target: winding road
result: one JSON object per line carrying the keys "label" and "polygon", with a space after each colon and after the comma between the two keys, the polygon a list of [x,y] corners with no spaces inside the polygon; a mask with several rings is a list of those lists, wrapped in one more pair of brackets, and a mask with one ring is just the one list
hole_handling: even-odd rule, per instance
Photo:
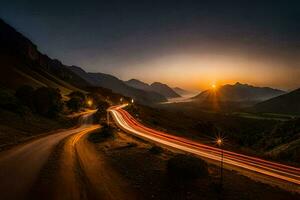
{"label": "winding road", "polygon": [[[0,152],[0,189],[1,199],[9,200],[20,199],[118,199],[136,199],[127,182],[122,179],[109,165],[97,150],[87,140],[87,134],[97,129],[101,126],[89,123],[90,116],[96,111],[91,111],[83,114],[80,121],[80,126],[35,139],[16,146],[8,150]],[[178,150],[194,154],[212,162],[218,163],[220,160],[221,149],[198,143],[184,138],[174,136],[146,127],[133,118],[128,112],[123,109],[126,105],[110,107],[108,110],[116,124],[123,130],[128,133],[149,141]],[[264,160],[224,150],[224,160],[225,168],[233,169],[256,179],[258,177],[265,182],[287,187],[290,190],[300,192],[300,169],[298,168]],[[60,143],[62,146],[58,162],[54,164],[59,166],[54,170],[46,173],[51,173],[54,178],[52,183],[44,182],[41,187],[45,187],[40,191],[45,191],[36,196],[32,195],[32,188],[38,185],[40,176],[56,148],[57,150]]]}
{"label": "winding road", "polygon": [[0,189],[1,199],[9,200],[18,199],[26,199],[28,196],[30,191],[37,180],[40,172],[43,167],[48,160],[51,153],[54,149],[63,139],[67,138],[72,135],[76,136],[85,134],[100,127],[88,123],[90,116],[96,111],[85,112],[81,119],[81,124],[79,127],[66,130],[55,133],[17,146],[8,150],[0,152]]}
{"label": "winding road", "polygon": [[[196,155],[209,160],[215,163],[220,162],[221,156],[221,150],[218,148],[206,145],[183,138],[175,136],[146,127],[133,118],[128,112],[123,109],[127,104],[110,107],[108,110],[111,114],[117,126],[126,132],[149,141],[175,149]],[[225,168],[229,169],[233,169],[247,175],[251,178],[259,179],[261,181],[279,186],[292,191],[300,192],[300,168],[285,165],[265,160],[258,158],[224,150],[223,152]]]}

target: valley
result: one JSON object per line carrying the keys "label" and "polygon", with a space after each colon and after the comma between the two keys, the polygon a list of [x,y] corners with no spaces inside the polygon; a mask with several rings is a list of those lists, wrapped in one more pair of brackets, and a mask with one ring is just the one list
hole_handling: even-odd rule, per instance
{"label": "valley", "polygon": [[28,2],[18,3],[14,1],[0,4],[0,199],[9,200],[132,200],[154,199],[163,200],[240,200],[295,200],[300,198],[300,91],[298,63],[298,44],[295,20],[298,15],[292,9],[300,7],[287,4],[276,7],[276,3],[254,2],[247,6],[229,3],[179,2],[109,2],[52,2]]}

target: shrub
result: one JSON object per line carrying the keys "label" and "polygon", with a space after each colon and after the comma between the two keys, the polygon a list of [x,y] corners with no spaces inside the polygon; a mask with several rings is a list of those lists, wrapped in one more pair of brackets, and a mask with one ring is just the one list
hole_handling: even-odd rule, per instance
{"label": "shrub", "polygon": [[69,100],[68,100],[66,104],[69,109],[74,112],[78,112],[84,105],[84,104],[83,100],[77,97],[73,97]]}
{"label": "shrub", "polygon": [[167,165],[167,169],[168,173],[171,177],[172,178],[183,180],[191,180],[203,177],[207,177],[208,175],[208,167],[206,162],[199,158],[194,157],[188,155],[180,154],[168,160]]}
{"label": "shrub", "polygon": [[95,103],[97,107],[97,111],[94,115],[94,118],[95,122],[99,122],[99,121],[104,119],[105,117],[106,119],[106,112],[107,112],[106,110],[108,109],[109,105],[107,102],[99,99],[97,99],[97,101]]}
{"label": "shrub", "polygon": [[63,107],[62,97],[58,89],[56,89],[45,87],[41,87],[34,91],[34,105],[37,112],[38,113],[44,116],[49,117],[56,117]]}

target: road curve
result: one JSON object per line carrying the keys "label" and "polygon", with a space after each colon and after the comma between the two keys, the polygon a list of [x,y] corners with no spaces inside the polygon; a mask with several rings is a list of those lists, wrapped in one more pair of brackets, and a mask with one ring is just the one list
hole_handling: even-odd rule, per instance
{"label": "road curve", "polygon": [[62,156],[60,164],[59,177],[58,181],[57,181],[53,199],[62,200],[68,199],[77,200],[85,200],[89,199],[100,200],[109,200],[136,199],[127,182],[122,179],[110,166],[107,162],[105,157],[104,157],[96,150],[95,146],[90,143],[87,138],[88,137],[88,133],[99,128],[99,125],[92,125],[90,129],[68,137],[64,145]]}
{"label": "road curve", "polygon": [[[0,189],[1,199],[9,200],[12,199],[23,199],[27,197],[29,192],[31,188],[34,184],[38,177],[39,173],[43,166],[47,161],[54,147],[61,141],[65,138],[71,135],[79,133],[90,129],[90,126],[80,126],[82,127],[74,128],[58,132],[17,146],[11,149],[4,151],[0,152]],[[82,117],[84,118],[88,117],[93,112],[88,112]]]}
{"label": "road curve", "polygon": [[[127,105],[120,106],[115,106],[108,109],[117,125],[123,130],[134,135],[153,142],[196,155],[213,161],[220,161],[221,157],[221,150],[218,148],[202,144],[194,141],[171,135],[146,127],[133,118],[130,114],[123,109],[121,109]],[[285,165],[269,161],[254,157],[232,152],[224,150],[224,162],[229,169],[242,170],[265,176],[265,179],[272,178],[271,184],[273,181],[287,184],[294,191],[300,192],[300,168]]]}

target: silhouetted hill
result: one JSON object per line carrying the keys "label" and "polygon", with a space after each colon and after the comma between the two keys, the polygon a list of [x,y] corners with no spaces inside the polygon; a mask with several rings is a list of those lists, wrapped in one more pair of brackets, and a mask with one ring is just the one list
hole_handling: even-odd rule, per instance
{"label": "silhouetted hill", "polygon": [[72,66],[68,68],[70,69],[75,73],[84,79],[90,84],[96,86],[98,86],[111,89],[112,91],[131,97],[140,102],[145,103],[154,103],[166,101],[165,97],[157,93],[151,91],[147,91],[131,87],[126,84],[121,80],[111,75],[102,73],[88,73],[78,67]]}
{"label": "silhouetted hill", "polygon": [[[158,94],[135,89],[128,86],[120,80],[110,75],[100,73],[96,74],[91,73],[87,74],[80,68],[74,66],[70,67],[63,64],[58,60],[52,59],[38,51],[37,46],[13,28],[0,19],[0,57],[1,63],[0,84],[10,88],[15,89],[23,85],[30,85],[35,88],[45,86],[61,89],[62,94],[66,95],[73,91],[80,91],[85,92],[85,89],[96,86],[110,89],[118,93],[135,98],[142,103],[153,103],[167,100],[164,97]],[[107,94],[107,90],[102,90]],[[99,87],[98,91],[102,89]]]}
{"label": "silhouetted hill", "polygon": [[35,87],[48,86],[48,87],[59,88],[63,94],[67,94],[75,90],[80,90],[84,92],[82,89],[89,85],[85,80],[75,74],[59,61],[55,59],[52,59],[45,55],[39,52],[35,44],[33,43],[13,28],[0,19],[0,56],[1,64],[0,83],[5,86],[14,89],[25,84]]}
{"label": "silhouetted hill", "polygon": [[178,94],[171,88],[167,85],[159,82],[155,82],[150,85],[153,91],[154,91],[160,94],[166,96],[164,97],[171,98],[180,97],[180,95]]}
{"label": "silhouetted hill", "polygon": [[251,109],[258,112],[283,113],[284,114],[295,114],[300,115],[300,88],[293,91],[274,98],[268,100],[257,104]]}
{"label": "silhouetted hill", "polygon": [[246,84],[242,84],[238,82],[236,84],[232,85],[226,84],[228,85],[221,86],[220,88],[207,90],[194,97],[193,98],[199,101],[209,101],[230,102],[259,102],[284,94],[285,92],[280,90],[267,87],[257,87]]}
{"label": "silhouetted hill", "polygon": [[126,84],[132,87],[139,89],[148,91],[152,91],[153,90],[150,85],[139,80],[135,79],[131,79],[127,81],[124,81]]}
{"label": "silhouetted hill", "polygon": [[135,88],[140,89],[147,91],[152,91],[164,96],[164,97],[169,98],[180,97],[173,89],[168,86],[168,85],[157,82],[155,82],[150,85],[139,80],[135,79],[130,79],[132,80],[125,81],[126,84],[130,86]]}
{"label": "silhouetted hill", "polygon": [[182,96],[191,94],[191,92],[184,89],[178,87],[174,87],[173,89],[172,87],[173,91],[174,91],[178,94]]}

